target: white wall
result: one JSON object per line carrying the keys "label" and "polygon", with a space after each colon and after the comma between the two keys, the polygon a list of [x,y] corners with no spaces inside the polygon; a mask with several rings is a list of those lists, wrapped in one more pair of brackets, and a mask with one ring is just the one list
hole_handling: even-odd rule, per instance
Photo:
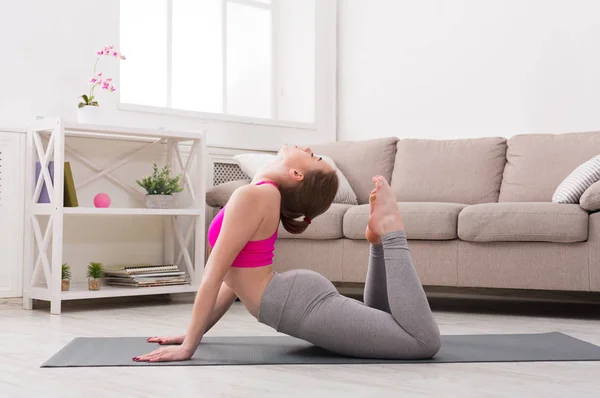
{"label": "white wall", "polygon": [[[61,116],[69,120],[76,120],[77,97],[87,90],[87,81],[91,77],[95,51],[107,44],[114,44],[119,48],[119,0],[64,0],[51,2],[44,0],[22,0],[17,2],[4,2],[0,9],[0,36],[2,40],[3,57],[0,67],[3,85],[0,94],[0,127],[17,130],[24,129],[29,121],[38,116]],[[318,106],[320,110],[326,109],[328,115],[315,114],[316,129],[286,128],[265,125],[219,122],[187,117],[158,115],[151,113],[124,111],[118,111],[118,92],[110,94],[104,92],[98,98],[103,106],[109,109],[108,123],[153,128],[161,127],[190,131],[205,129],[208,134],[208,144],[212,146],[266,150],[277,150],[282,143],[304,144],[329,141],[335,139],[335,115],[324,106]],[[315,78],[319,87],[326,86],[321,82],[328,78],[335,66],[331,60],[322,57],[316,61],[326,64]],[[118,63],[106,61],[104,70],[106,74],[112,76],[118,89],[119,85]],[[320,40],[326,43],[318,48],[324,54],[333,53],[329,50],[335,38],[334,34]],[[330,78],[326,94],[319,96],[334,104],[330,98],[335,91],[335,80]],[[335,16],[335,7],[321,5],[320,9],[326,9],[325,13]],[[323,25],[334,17],[325,16]]]}
{"label": "white wall", "polygon": [[[94,59],[94,51],[105,44],[118,44],[118,29],[111,29],[118,26],[118,1],[87,1],[65,0],[58,2],[50,2],[39,0],[24,0],[17,2],[4,1],[0,11],[0,36],[2,40],[3,54],[0,69],[4,88],[0,92],[0,127],[22,129],[37,116],[61,116],[74,118],[77,101],[77,97],[85,92],[87,80],[91,77]],[[117,96],[102,96],[101,101],[115,100]],[[114,66],[106,71],[117,78]]]}
{"label": "white wall", "polygon": [[435,138],[452,138],[486,136],[509,136],[519,133],[534,133],[600,130],[600,2],[596,0],[451,0],[339,0],[338,83],[338,140],[365,139],[384,136]]}

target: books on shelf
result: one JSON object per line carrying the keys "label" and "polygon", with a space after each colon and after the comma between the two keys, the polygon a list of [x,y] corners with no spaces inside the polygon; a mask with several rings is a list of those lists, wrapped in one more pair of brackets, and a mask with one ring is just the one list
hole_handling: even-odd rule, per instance
{"label": "books on shelf", "polygon": [[[71,167],[70,162],[64,162],[64,190],[63,195],[64,207],[78,207],[78,200],[76,191]],[[51,203],[45,180],[42,183],[42,189],[37,203]],[[54,183],[54,161],[49,161],[48,166],[48,170],[51,182]],[[36,162],[36,184],[41,172],[41,162]]]}
{"label": "books on shelf", "polygon": [[64,162],[64,190],[63,197],[65,207],[78,207],[78,200],[70,162]]}
{"label": "books on shelf", "polygon": [[128,265],[106,266],[104,272],[106,281],[110,285],[138,287],[145,287],[190,284],[184,272],[179,270],[176,265],[162,265],[138,264],[136,265]]}

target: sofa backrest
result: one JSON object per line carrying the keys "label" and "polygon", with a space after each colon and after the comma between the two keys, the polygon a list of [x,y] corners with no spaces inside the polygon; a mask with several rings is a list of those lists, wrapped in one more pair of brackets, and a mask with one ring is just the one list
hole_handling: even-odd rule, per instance
{"label": "sofa backrest", "polygon": [[499,198],[499,202],[550,202],[554,192],[558,186],[576,167],[600,153],[600,132],[589,132],[585,133],[541,134],[515,135],[508,140],[507,161],[503,175]]}
{"label": "sofa backrest", "polygon": [[356,195],[359,204],[367,204],[373,187],[372,178],[376,175],[383,175],[388,181],[391,180],[396,150],[396,142],[399,140],[395,137],[388,137],[362,141],[341,141],[328,144],[311,146],[313,153],[321,155],[328,156],[333,159],[339,169],[345,176]]}
{"label": "sofa backrest", "polygon": [[470,204],[497,202],[506,156],[506,139],[498,137],[486,138],[447,140],[404,139],[398,141],[394,168],[391,185],[399,202],[444,202]]}

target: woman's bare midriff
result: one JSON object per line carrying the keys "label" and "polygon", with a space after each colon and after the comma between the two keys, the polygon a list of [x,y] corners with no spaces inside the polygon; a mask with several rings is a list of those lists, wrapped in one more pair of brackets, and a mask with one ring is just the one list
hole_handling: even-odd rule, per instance
{"label": "woman's bare midriff", "polygon": [[261,300],[263,293],[273,276],[273,271],[272,266],[265,266],[256,268],[231,268],[225,276],[224,281],[235,293],[245,307],[254,317],[258,318]]}

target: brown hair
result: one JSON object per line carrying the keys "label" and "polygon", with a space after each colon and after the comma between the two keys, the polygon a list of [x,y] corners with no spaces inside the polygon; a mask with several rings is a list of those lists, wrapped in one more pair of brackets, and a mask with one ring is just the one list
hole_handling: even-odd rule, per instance
{"label": "brown hair", "polygon": [[[281,205],[280,216],[283,227],[289,232],[293,234],[299,234],[305,231],[311,220],[328,210],[332,203],[336,195],[338,189],[339,183],[337,175],[335,171],[325,173],[321,171],[314,171],[305,173],[303,180],[298,184],[291,186],[284,186],[280,187],[281,197]],[[301,217],[305,217],[307,219],[300,220],[296,220]]]}

